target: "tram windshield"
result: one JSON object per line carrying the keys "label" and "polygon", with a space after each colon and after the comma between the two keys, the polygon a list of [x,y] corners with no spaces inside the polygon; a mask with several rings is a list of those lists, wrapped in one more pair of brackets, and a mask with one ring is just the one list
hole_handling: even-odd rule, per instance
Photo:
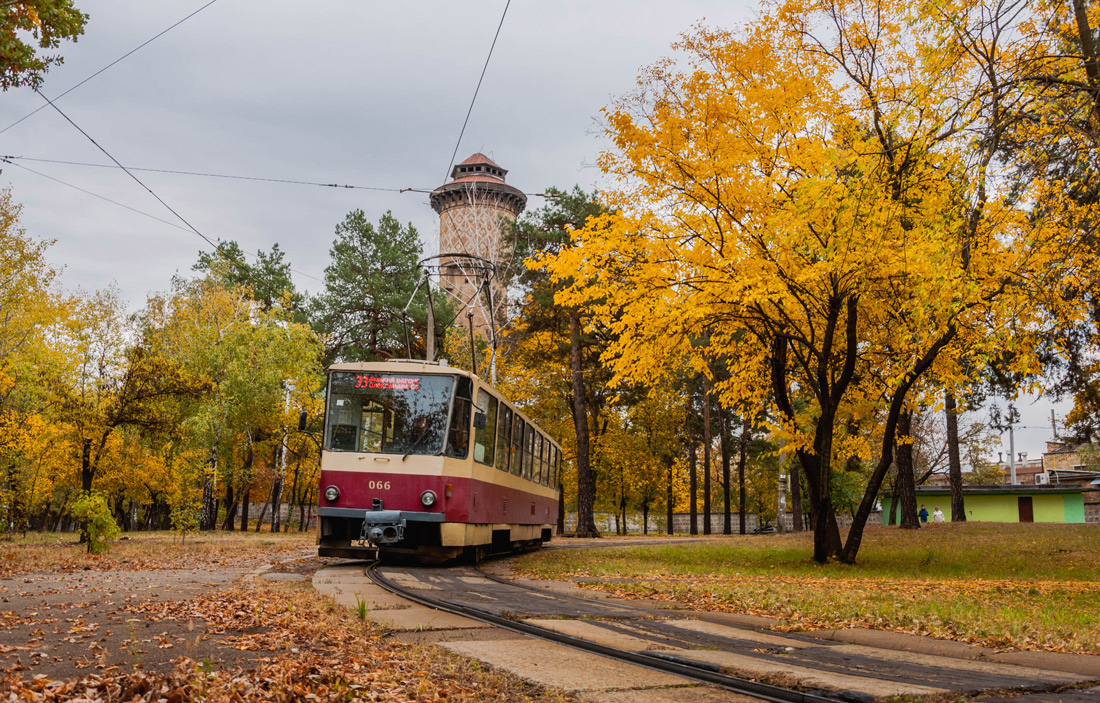
{"label": "tram windshield", "polygon": [[331,372],[326,424],[326,449],[333,451],[435,455],[442,452],[454,379],[450,376],[348,372]]}

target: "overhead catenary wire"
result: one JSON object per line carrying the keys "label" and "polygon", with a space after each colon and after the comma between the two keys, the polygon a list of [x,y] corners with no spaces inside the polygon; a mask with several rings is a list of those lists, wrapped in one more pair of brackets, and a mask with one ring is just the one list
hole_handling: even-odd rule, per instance
{"label": "overhead catenary wire", "polygon": [[[365,186],[280,178],[226,174],[144,167],[127,166],[123,168],[131,171],[213,178],[313,186],[342,189],[350,189],[399,193],[404,192],[431,192],[424,189]],[[87,167],[117,169],[120,165],[53,159],[39,158],[11,155],[2,155],[6,159]]]}
{"label": "overhead catenary wire", "polygon": [[492,55],[511,1],[507,0],[491,45],[476,87],[466,116],[463,123],[455,148],[444,176],[444,181],[449,178],[469,120]]}
{"label": "overhead catenary wire", "polygon": [[[175,28],[214,4],[218,0],[208,0],[210,1],[192,12],[139,45],[90,75],[55,97],[54,100],[58,100],[88,82]],[[47,107],[43,105],[27,114],[0,130],[0,135]]]}
{"label": "overhead catenary wire", "polygon": [[51,100],[37,89],[34,90],[57,112],[114,163],[182,222],[193,232],[209,244],[217,251],[221,251],[220,246],[213,241],[195,227],[174,209],[143,182],[123,165],[93,138],[77,124]]}
{"label": "overhead catenary wire", "polygon": [[[0,156],[0,161],[29,172],[43,178],[125,209],[134,213],[188,233],[193,233],[190,229],[179,224],[107,197],[24,165],[15,162],[4,156]],[[290,271],[301,276],[322,283],[326,282],[321,278],[313,275],[290,267]],[[249,252],[241,250],[243,254],[258,260],[257,256]]]}
{"label": "overhead catenary wire", "polygon": [[[420,187],[390,187],[329,183],[296,179],[226,174],[160,168],[125,166],[130,171],[224,179],[322,187],[328,188],[397,193],[415,193],[430,194],[435,189]],[[0,157],[10,162],[25,161],[95,168],[118,169],[119,165],[33,157],[5,154]],[[552,194],[524,192],[526,196],[549,198],[558,197]]]}

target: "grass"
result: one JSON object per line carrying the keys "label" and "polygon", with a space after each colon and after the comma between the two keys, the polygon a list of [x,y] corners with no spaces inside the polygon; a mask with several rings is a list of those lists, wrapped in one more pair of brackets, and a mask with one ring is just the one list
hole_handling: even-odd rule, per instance
{"label": "grass", "polygon": [[701,543],[605,548],[595,554],[587,550],[546,551],[522,557],[517,568],[527,575],[544,578],[570,578],[623,597],[675,600],[695,608],[776,617],[780,629],[792,630],[846,627],[871,627],[968,641],[994,647],[1100,653],[1100,527],[1070,525],[966,523],[937,525],[915,531],[878,527],[867,530],[857,565],[834,563],[819,566],[810,560],[811,538],[808,534],[735,537]]}
{"label": "grass", "polygon": [[0,537],[0,577],[32,573],[54,573],[82,570],[149,570],[178,569],[182,565],[197,568],[244,562],[263,563],[311,548],[317,540],[313,532],[284,534],[227,532],[201,533],[188,538],[182,545],[176,534],[171,532],[132,532],[111,543],[110,552],[98,555],[86,555],[84,546],[77,544],[78,535],[71,533],[30,533],[26,536]]}

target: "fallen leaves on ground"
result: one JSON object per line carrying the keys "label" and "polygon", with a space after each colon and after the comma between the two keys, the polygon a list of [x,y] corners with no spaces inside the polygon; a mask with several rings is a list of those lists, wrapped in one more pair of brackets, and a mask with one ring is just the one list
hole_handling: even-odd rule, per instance
{"label": "fallen leaves on ground", "polygon": [[113,543],[109,552],[98,555],[86,554],[84,546],[76,543],[76,534],[62,535],[52,534],[36,537],[37,541],[30,540],[0,544],[0,578],[33,573],[69,573],[87,571],[147,571],[187,569],[212,569],[229,564],[237,567],[243,562],[263,563],[280,560],[290,554],[310,549],[316,540],[312,533],[271,535],[267,533],[215,533],[192,537],[182,541],[171,533],[132,533]]}
{"label": "fallen leaves on ground", "polygon": [[139,701],[177,703],[202,700],[208,703],[247,703],[305,701],[437,701],[560,700],[559,696],[504,674],[497,673],[433,647],[405,645],[388,640],[379,629],[354,619],[350,612],[319,596],[309,587],[252,583],[185,601],[149,602],[130,605],[127,611],[150,619],[206,623],[206,634],[221,634],[229,646],[261,653],[255,667],[218,667],[216,662],[179,659],[174,670],[161,675],[138,671],[91,675],[60,682],[41,676],[25,679],[18,670],[9,670],[0,680],[0,700],[49,703],[55,701]]}

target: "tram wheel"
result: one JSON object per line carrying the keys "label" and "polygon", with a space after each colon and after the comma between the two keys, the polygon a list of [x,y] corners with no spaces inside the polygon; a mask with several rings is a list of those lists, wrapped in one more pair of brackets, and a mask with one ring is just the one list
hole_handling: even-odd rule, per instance
{"label": "tram wheel", "polygon": [[466,547],[464,555],[464,561],[476,566],[485,560],[489,554],[487,547],[483,545]]}

